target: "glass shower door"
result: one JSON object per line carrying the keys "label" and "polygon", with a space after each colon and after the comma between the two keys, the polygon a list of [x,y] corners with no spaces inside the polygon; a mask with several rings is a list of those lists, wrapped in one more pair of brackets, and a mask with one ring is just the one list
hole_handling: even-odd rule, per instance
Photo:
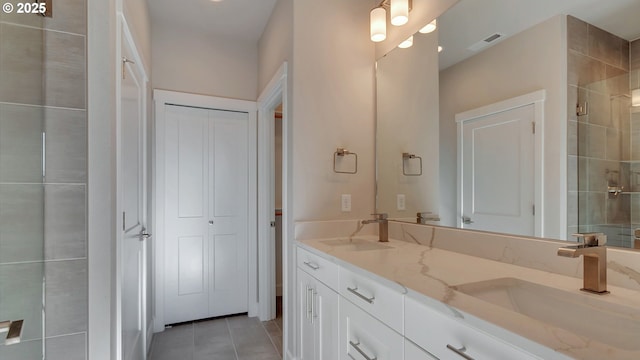
{"label": "glass shower door", "polygon": [[44,262],[45,256],[44,235],[45,227],[44,214],[45,186],[43,181],[45,164],[44,154],[45,144],[44,128],[45,100],[43,88],[44,80],[44,55],[45,41],[42,28],[44,18],[35,14],[17,14],[17,1],[5,1],[0,17],[0,359],[6,360],[23,359],[44,359]]}

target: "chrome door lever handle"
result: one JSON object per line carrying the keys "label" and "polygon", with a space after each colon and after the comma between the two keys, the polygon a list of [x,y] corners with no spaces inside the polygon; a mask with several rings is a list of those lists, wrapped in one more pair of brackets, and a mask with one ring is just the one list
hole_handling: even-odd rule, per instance
{"label": "chrome door lever handle", "polygon": [[151,236],[152,235],[148,233],[146,228],[144,227],[143,226],[140,232],[139,237],[140,241],[143,241],[150,238]]}

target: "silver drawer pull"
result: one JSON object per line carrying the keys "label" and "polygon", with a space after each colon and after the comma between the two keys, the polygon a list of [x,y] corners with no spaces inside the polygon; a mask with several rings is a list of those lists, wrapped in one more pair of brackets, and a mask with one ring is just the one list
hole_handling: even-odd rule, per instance
{"label": "silver drawer pull", "polygon": [[357,291],[358,289],[357,285],[355,288],[346,287],[348,288],[346,289],[363,300],[371,304],[373,304],[375,297],[373,297],[373,296],[369,298]]}
{"label": "silver drawer pull", "polygon": [[320,266],[314,263],[310,262],[304,262],[305,265],[314,270],[316,270],[320,269]]}
{"label": "silver drawer pull", "polygon": [[359,348],[360,342],[354,343],[354,342],[350,340],[349,343],[355,350],[367,360],[377,360],[377,357],[372,357],[374,358],[369,357],[360,347]]}
{"label": "silver drawer pull", "polygon": [[465,353],[467,349],[463,346],[460,348],[459,349],[449,344],[448,343],[446,347],[450,350],[454,352],[463,358],[467,360],[473,360],[475,359],[471,357]]}

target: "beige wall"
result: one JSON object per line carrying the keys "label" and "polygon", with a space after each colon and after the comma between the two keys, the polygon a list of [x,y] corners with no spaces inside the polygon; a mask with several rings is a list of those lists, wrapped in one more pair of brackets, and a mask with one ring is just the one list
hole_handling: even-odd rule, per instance
{"label": "beige wall", "polygon": [[[374,208],[374,72],[375,45],[368,38],[369,11],[376,1],[355,1],[330,0],[321,2],[313,1],[295,2],[294,9],[293,102],[292,106],[293,136],[294,220],[352,219],[369,217]],[[359,155],[358,173],[354,175],[333,174],[333,155],[337,147],[344,147]],[[340,194],[352,194],[352,211],[348,213],[340,212]]]}
{"label": "beige wall", "polygon": [[293,57],[293,0],[278,0],[258,44],[258,88],[260,92],[264,89],[284,61],[291,61]]}
{"label": "beige wall", "polygon": [[566,203],[567,114],[566,67],[566,32],[564,16],[557,16],[514,36],[475,56],[440,72],[440,176],[441,216],[443,225],[454,226],[456,219],[456,192],[457,140],[455,114],[482,106],[542,89],[546,89],[544,143],[544,172],[545,176],[544,185],[545,237],[560,238],[565,235],[566,215],[560,208],[562,202]]}
{"label": "beige wall", "polygon": [[[291,126],[283,134],[292,146],[291,164],[293,183],[292,208],[286,209],[294,220],[313,219],[367,218],[374,208],[374,71],[375,45],[368,40],[368,14],[375,1],[354,1],[332,0],[326,2],[279,0],[259,43],[259,90],[263,89],[285,60],[288,64],[288,101],[286,113]],[[333,153],[340,145],[358,153],[360,160],[358,175],[334,175],[332,168]],[[286,325],[290,330],[287,340],[289,353],[295,353],[295,316],[288,316]],[[340,194],[352,193],[353,211],[345,214],[340,211]],[[289,263],[293,265],[293,238],[288,238]],[[286,295],[290,299],[295,299],[295,286],[290,286]],[[285,271],[290,277],[296,266],[292,265]]]}
{"label": "beige wall", "polygon": [[247,100],[257,100],[258,59],[257,43],[245,43],[204,35],[174,27],[167,27],[160,24],[152,24],[152,82],[154,88]]}

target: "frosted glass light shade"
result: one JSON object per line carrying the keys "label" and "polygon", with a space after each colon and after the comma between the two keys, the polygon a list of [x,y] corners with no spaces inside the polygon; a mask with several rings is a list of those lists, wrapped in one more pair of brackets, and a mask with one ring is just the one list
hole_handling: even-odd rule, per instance
{"label": "frosted glass light shade", "polygon": [[640,88],[638,89],[636,89],[632,90],[632,106],[635,107],[640,107]]}
{"label": "frosted glass light shade", "polygon": [[400,26],[406,24],[408,21],[409,11],[409,7],[408,0],[391,0],[390,6],[391,20],[391,24],[395,26]]}
{"label": "frosted glass light shade", "polygon": [[379,7],[374,9],[370,13],[370,34],[372,42],[378,42],[382,41],[386,39],[386,11],[383,7]]}
{"label": "frosted glass light shade", "polygon": [[413,44],[413,35],[411,36],[400,44],[397,46],[400,48],[408,48],[412,46]]}
{"label": "frosted glass light shade", "polygon": [[435,18],[434,20],[419,30],[419,32],[425,34],[430,33],[436,30],[437,26],[437,21]]}

